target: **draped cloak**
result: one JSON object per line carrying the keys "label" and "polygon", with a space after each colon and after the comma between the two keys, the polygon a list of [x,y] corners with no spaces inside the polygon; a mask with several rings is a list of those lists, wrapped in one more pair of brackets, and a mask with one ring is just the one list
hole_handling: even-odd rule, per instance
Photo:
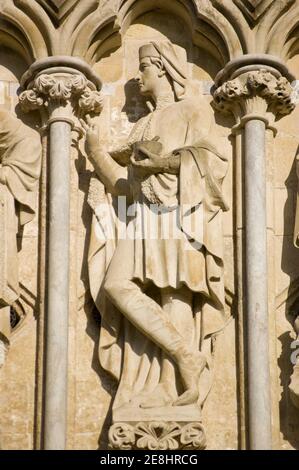
{"label": "draped cloak", "polygon": [[[295,218],[294,233],[293,238],[294,246],[297,248],[299,248],[299,184],[297,188],[296,203],[296,211]],[[296,172],[298,180],[299,180],[299,154],[297,154],[296,157]]]}
{"label": "draped cloak", "polygon": [[[135,231],[136,236],[131,238],[134,245],[134,278],[142,283],[150,283],[159,288],[187,286],[200,301],[194,311],[194,324],[199,349],[200,341],[223,329],[226,323],[224,304],[222,212],[228,209],[222,193],[222,182],[226,174],[228,165],[227,159],[218,151],[208,132],[209,111],[207,103],[202,99],[185,99],[155,110],[136,124],[129,139],[130,144],[139,141],[150,140],[158,135],[164,148],[163,154],[174,152],[180,155],[180,175],[160,174],[140,179],[132,167],[128,166],[128,177],[132,190],[132,195],[135,205],[135,213],[127,228],[130,232]],[[142,351],[133,351],[131,342],[140,334],[116,309],[103,294],[102,286],[107,269],[117,244],[117,232],[115,240],[105,235],[105,227],[109,214],[115,220],[113,200],[98,179],[91,183],[89,202],[94,212],[89,251],[89,276],[91,293],[102,318],[99,349],[99,356],[102,367],[123,383],[125,390],[122,396],[130,397],[141,391],[148,381],[149,376],[159,376],[159,371],[155,375],[152,371],[159,361],[154,361],[155,353],[149,354],[148,339],[135,342],[144,345]],[[151,238],[137,235],[144,226],[143,219],[146,213],[151,212],[151,203],[158,203],[167,210],[152,214],[160,228],[163,223],[163,219],[174,211],[178,211],[180,223],[180,237],[171,239]],[[199,230],[189,237],[190,219],[200,217]],[[190,238],[197,243],[198,248],[186,249],[186,244],[190,243]],[[143,370],[144,379],[137,376],[136,370]],[[103,215],[102,208],[106,202],[108,208]],[[130,386],[136,390],[127,390]],[[136,382],[141,385],[136,389]]]}
{"label": "draped cloak", "polygon": [[[0,110],[0,117],[0,307],[12,305],[19,296],[17,235],[19,226],[23,226],[32,220],[35,214],[36,194],[41,165],[41,147],[39,135],[30,128],[26,126],[18,119],[5,110]],[[0,339],[8,343],[10,334],[10,327],[9,318],[2,318],[0,309]],[[8,310],[3,308],[3,312]]]}

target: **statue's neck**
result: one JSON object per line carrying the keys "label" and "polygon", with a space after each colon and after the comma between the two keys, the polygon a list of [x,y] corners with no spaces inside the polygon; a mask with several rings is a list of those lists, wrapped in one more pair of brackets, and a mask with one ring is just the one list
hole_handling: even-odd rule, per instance
{"label": "statue's neck", "polygon": [[155,100],[155,110],[159,110],[163,109],[168,106],[174,103],[175,101],[174,95],[173,92],[168,92],[170,93],[166,93],[158,95]]}

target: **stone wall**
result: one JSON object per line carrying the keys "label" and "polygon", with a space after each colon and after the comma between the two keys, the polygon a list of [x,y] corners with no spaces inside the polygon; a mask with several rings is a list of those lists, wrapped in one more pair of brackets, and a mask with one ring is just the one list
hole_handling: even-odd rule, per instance
{"label": "stone wall", "polygon": [[[213,102],[212,89],[216,76],[228,62],[247,54],[273,54],[283,61],[296,78],[299,74],[298,49],[298,1],[289,1],[283,10],[265,0],[249,10],[243,1],[219,2],[185,0],[171,1],[66,1],[56,9],[40,6],[56,2],[14,2],[6,0],[0,16],[8,25],[0,24],[0,38],[6,38],[0,49],[0,107],[14,113],[31,128],[40,129],[43,146],[43,162],[38,194],[38,213],[19,236],[20,248],[19,255],[21,296],[20,302],[26,316],[12,332],[9,352],[0,373],[0,448],[24,450],[43,447],[44,436],[46,312],[49,211],[49,146],[45,118],[36,111],[25,115],[18,104],[17,89],[23,75],[33,62],[52,56],[74,56],[84,60],[102,80],[103,110],[95,120],[99,124],[101,140],[106,143],[111,151],[125,143],[134,123],[147,112],[144,99],[137,94],[134,78],[138,70],[138,48],[145,43],[165,39],[184,47],[187,51],[189,72],[207,103]],[[299,411],[290,400],[289,385],[293,370],[290,360],[291,344],[296,338],[292,323],[299,297],[299,251],[292,245],[296,209],[297,181],[295,162],[298,145],[298,106],[293,112],[275,122],[277,136],[267,129],[267,176],[268,294],[271,388],[272,442],[275,449],[299,449]],[[83,139],[79,139],[75,128],[71,153],[69,324],[68,373],[67,449],[107,449],[113,399],[118,385],[100,365],[98,355],[101,318],[92,299],[89,287],[87,258],[92,215],[87,199],[89,184],[93,168],[87,158]],[[244,418],[244,395],[248,385],[244,377],[243,334],[240,328],[242,317],[238,300],[238,277],[236,220],[238,211],[244,211],[236,185],[236,143],[231,131],[236,122],[231,114],[223,115],[211,108],[211,116],[215,120],[216,140],[229,162],[229,170],[224,182],[223,190],[230,207],[223,220],[226,311],[232,317],[225,329],[215,339],[213,386],[203,409],[203,419],[207,440],[207,449],[237,449],[245,446],[248,422]],[[22,27],[18,32],[14,20],[24,14]],[[245,178],[241,176],[239,184],[242,190]],[[275,20],[281,26],[277,34]]]}

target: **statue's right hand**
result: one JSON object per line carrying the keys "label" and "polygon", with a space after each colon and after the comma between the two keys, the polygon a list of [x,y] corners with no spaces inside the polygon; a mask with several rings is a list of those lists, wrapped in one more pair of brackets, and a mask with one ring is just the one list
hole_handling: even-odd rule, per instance
{"label": "statue's right hand", "polygon": [[92,120],[90,116],[91,115],[86,115],[86,116],[85,120],[81,119],[80,121],[86,136],[86,143],[87,149],[86,149],[89,156],[91,156],[99,147],[99,136],[100,134],[98,125],[94,122]]}

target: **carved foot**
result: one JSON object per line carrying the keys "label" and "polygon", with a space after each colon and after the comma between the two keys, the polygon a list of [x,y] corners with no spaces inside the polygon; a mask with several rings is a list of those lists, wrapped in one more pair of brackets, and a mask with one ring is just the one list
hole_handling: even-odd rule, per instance
{"label": "carved foot", "polygon": [[109,431],[109,442],[110,448],[117,450],[129,450],[133,449],[138,450],[151,450],[155,451],[160,450],[204,450],[206,446],[206,439],[204,429],[201,423],[197,422],[185,424],[181,424],[176,422],[140,422],[134,425],[126,423],[116,423],[112,425]]}
{"label": "carved foot", "polygon": [[199,378],[205,367],[207,362],[203,353],[198,352],[196,353],[182,356],[178,364],[179,368],[186,390],[173,404],[175,406],[183,406],[193,404],[198,400],[199,392],[198,386],[198,382]]}
{"label": "carved foot", "polygon": [[143,399],[140,403],[140,407],[146,409],[152,408],[156,408],[168,406],[172,404],[174,400],[174,398],[166,388],[163,384],[159,384],[154,391]]}
{"label": "carved foot", "polygon": [[294,371],[289,388],[290,392],[291,399],[294,405],[299,408],[299,365],[296,365],[294,369]]}
{"label": "carved foot", "polygon": [[197,402],[199,396],[199,392],[197,387],[193,387],[183,393],[173,404],[175,406],[185,406],[191,404],[193,404]]}

